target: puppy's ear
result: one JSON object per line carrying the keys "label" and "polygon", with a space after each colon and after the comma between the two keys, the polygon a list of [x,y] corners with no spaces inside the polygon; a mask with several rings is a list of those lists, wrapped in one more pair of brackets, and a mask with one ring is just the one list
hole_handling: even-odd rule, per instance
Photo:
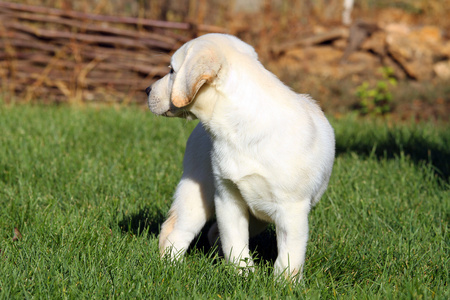
{"label": "puppy's ear", "polygon": [[184,107],[190,104],[195,97],[200,88],[206,83],[210,83],[216,76],[221,67],[222,62],[221,57],[213,45],[206,43],[200,43],[198,42],[188,49],[183,62],[179,70],[176,72],[171,94],[171,101],[174,106],[178,108]]}

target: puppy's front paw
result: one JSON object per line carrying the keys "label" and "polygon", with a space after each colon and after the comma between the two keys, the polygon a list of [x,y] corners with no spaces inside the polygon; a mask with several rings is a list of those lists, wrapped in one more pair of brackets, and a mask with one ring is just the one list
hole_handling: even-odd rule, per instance
{"label": "puppy's front paw", "polygon": [[276,279],[278,280],[285,281],[293,283],[297,283],[301,281],[303,273],[303,268],[301,265],[300,269],[290,267],[289,264],[286,266],[281,263],[279,259],[278,258],[274,265],[274,274]]}

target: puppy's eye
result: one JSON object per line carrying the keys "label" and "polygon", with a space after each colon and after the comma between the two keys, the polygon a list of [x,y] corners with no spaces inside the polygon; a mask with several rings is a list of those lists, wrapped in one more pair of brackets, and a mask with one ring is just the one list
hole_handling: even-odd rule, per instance
{"label": "puppy's eye", "polygon": [[168,73],[173,74],[174,72],[174,70],[172,66],[169,66],[170,70],[170,72]]}

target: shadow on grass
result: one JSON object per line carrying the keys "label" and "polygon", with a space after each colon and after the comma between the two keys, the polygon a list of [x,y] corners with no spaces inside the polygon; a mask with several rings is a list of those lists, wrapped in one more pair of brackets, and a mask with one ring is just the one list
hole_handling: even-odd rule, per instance
{"label": "shadow on grass", "polygon": [[157,236],[159,233],[161,224],[165,219],[165,215],[159,210],[152,209],[147,207],[141,209],[137,212],[124,217],[118,224],[119,228],[125,233],[129,233],[135,235],[140,235],[144,232],[147,232],[151,235]]}
{"label": "shadow on grass", "polygon": [[[161,226],[167,216],[161,210],[153,210],[147,207],[141,209],[136,213],[124,217],[118,224],[123,233],[129,233],[138,236],[145,232],[156,237],[159,235]],[[269,226],[270,227],[257,236],[250,239],[250,250],[254,253],[253,257],[263,261],[268,261],[273,264],[277,255],[276,237],[273,227]],[[197,237],[192,241],[190,246],[187,251],[187,255],[195,252],[199,252],[208,256],[215,251],[218,252],[217,247],[210,246],[207,236],[209,230],[213,222],[209,221],[203,228]]]}
{"label": "shadow on grass", "polygon": [[[260,234],[254,237],[250,238],[250,243],[249,247],[251,252],[253,253],[252,257],[254,258],[257,263],[259,261],[264,262],[268,262],[273,265],[276,259],[277,255],[277,247],[276,236],[274,228],[275,227],[269,226],[269,228],[264,231]],[[198,236],[194,239],[189,248],[187,252],[188,255],[194,252],[199,252],[205,255],[209,255],[214,252],[219,252],[219,257],[223,257],[222,253],[217,248],[210,245],[207,236],[209,230],[213,222],[208,222],[201,231]]]}
{"label": "shadow on grass", "polygon": [[388,132],[386,137],[376,137],[354,138],[347,136],[337,136],[336,143],[336,155],[352,152],[362,155],[374,155],[379,159],[392,159],[398,157],[402,153],[409,158],[416,164],[430,164],[436,175],[446,183],[450,181],[450,135],[442,136],[440,141],[433,140],[429,139],[419,132],[414,132],[406,134],[399,131]]}

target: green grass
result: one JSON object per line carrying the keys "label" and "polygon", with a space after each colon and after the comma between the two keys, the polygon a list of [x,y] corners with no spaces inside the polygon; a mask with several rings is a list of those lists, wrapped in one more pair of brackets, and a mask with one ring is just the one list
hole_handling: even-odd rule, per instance
{"label": "green grass", "polygon": [[[352,298],[356,299],[449,298],[449,235],[450,199],[449,187],[450,133],[447,125],[417,124],[388,126],[380,122],[369,122],[346,118],[333,122],[337,137],[337,156],[329,189],[310,216],[311,230],[303,281],[297,287],[273,280],[272,269],[276,247],[273,227],[251,242],[259,258],[256,272],[242,278],[214,252],[204,246],[204,237],[191,249],[183,262],[174,264],[159,259],[157,244],[158,229],[169,207],[174,189],[181,175],[181,164],[185,142],[195,123],[177,119],[156,118],[149,112],[134,108],[79,108],[30,106],[8,106],[0,105],[0,298],[97,298],[282,298]],[[18,227],[24,237],[13,242],[13,227]]]}

